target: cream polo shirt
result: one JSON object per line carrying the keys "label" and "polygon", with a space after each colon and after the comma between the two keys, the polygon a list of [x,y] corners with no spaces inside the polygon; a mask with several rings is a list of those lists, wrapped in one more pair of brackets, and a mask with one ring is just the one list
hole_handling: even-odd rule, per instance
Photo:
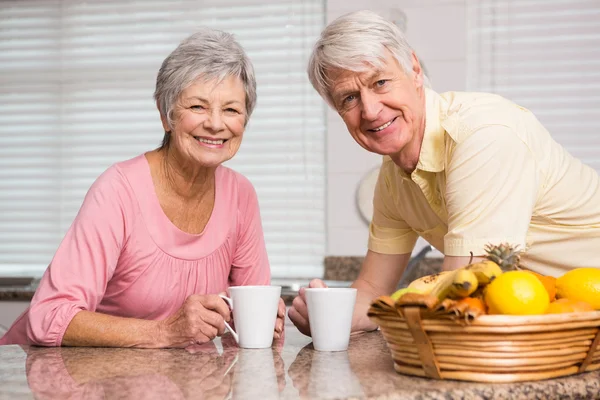
{"label": "cream polo shirt", "polygon": [[426,129],[418,163],[414,172],[409,176],[388,157],[384,157],[374,195],[374,214],[370,227],[369,250],[385,254],[402,254],[411,252],[419,235],[447,256],[463,256],[484,254],[484,244],[509,242],[527,250],[522,257],[522,263],[533,270],[548,275],[559,276],[567,270],[578,267],[600,267],[600,178],[594,170],[573,157],[555,141],[530,111],[496,95],[481,93],[451,92],[440,94],[426,88]]}

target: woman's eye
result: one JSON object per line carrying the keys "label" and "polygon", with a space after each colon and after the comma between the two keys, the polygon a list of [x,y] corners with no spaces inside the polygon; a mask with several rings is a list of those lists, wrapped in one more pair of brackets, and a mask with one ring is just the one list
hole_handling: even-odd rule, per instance
{"label": "woman's eye", "polygon": [[229,113],[239,114],[239,111],[236,109],[231,108],[227,108],[225,111]]}
{"label": "woman's eye", "polygon": [[196,105],[189,107],[193,110],[204,110],[204,107],[201,105]]}
{"label": "woman's eye", "polygon": [[383,87],[388,81],[389,80],[383,79],[376,81],[376,86],[379,87]]}

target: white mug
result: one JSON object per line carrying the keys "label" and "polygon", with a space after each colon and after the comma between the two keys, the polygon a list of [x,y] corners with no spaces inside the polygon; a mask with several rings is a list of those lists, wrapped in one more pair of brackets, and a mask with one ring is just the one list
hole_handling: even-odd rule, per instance
{"label": "white mug", "polygon": [[236,331],[225,321],[225,325],[241,348],[266,348],[271,347],[272,343],[281,291],[281,286],[235,286],[229,288],[229,293],[230,297],[220,295],[229,305],[233,313],[233,319],[235,323]]}
{"label": "white mug", "polygon": [[318,351],[345,351],[348,347],[351,330],[352,319],[357,291],[355,288],[306,288],[305,293],[311,334],[313,342],[313,347]]}

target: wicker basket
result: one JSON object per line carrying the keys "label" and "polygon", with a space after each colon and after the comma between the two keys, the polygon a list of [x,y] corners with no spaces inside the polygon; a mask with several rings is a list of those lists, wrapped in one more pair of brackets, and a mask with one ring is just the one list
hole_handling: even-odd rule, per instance
{"label": "wicker basket", "polygon": [[545,315],[523,316],[482,315],[467,324],[447,315],[432,316],[424,313],[423,307],[396,305],[391,298],[384,296],[374,301],[369,310],[369,317],[379,325],[393,357],[396,371],[405,374],[436,379],[449,379],[482,382],[510,382],[542,380],[576,374],[600,369],[600,311]]}

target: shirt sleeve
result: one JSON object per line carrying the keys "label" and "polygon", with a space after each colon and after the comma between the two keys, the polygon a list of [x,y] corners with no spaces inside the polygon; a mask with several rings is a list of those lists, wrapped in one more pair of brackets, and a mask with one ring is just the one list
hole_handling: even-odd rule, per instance
{"label": "shirt sleeve", "polygon": [[258,285],[269,285],[271,276],[269,260],[267,254],[262,226],[258,200],[255,190],[251,183],[244,177],[238,174],[238,191],[239,195],[238,212],[238,237],[230,274],[229,281],[229,286]]}
{"label": "shirt sleeve", "polygon": [[394,200],[399,196],[398,189],[394,186],[394,181],[389,175],[385,162],[384,162],[379,174],[375,189],[373,203],[373,215],[369,230],[369,239],[368,246],[369,250],[382,254],[402,254],[411,253],[415,245],[419,235],[408,225],[397,210]]}
{"label": "shirt sleeve", "polygon": [[82,310],[95,311],[102,299],[108,282],[113,274],[126,239],[125,226],[125,218],[127,214],[123,199],[131,192],[125,188],[126,180],[115,167],[111,167],[95,181],[86,195],[80,210],[59,246],[49,266],[43,276],[30,305],[27,324],[27,339],[30,344],[46,346],[60,346],[65,332],[74,315]]}
{"label": "shirt sleeve", "polygon": [[485,127],[477,131],[456,146],[446,168],[446,205],[448,212],[448,232],[444,239],[444,255],[455,256],[469,256],[471,251],[476,255],[485,254],[484,248],[487,243],[497,244],[507,242],[525,249],[527,232],[538,193],[540,174],[535,158],[528,147],[511,128],[497,125]]}

